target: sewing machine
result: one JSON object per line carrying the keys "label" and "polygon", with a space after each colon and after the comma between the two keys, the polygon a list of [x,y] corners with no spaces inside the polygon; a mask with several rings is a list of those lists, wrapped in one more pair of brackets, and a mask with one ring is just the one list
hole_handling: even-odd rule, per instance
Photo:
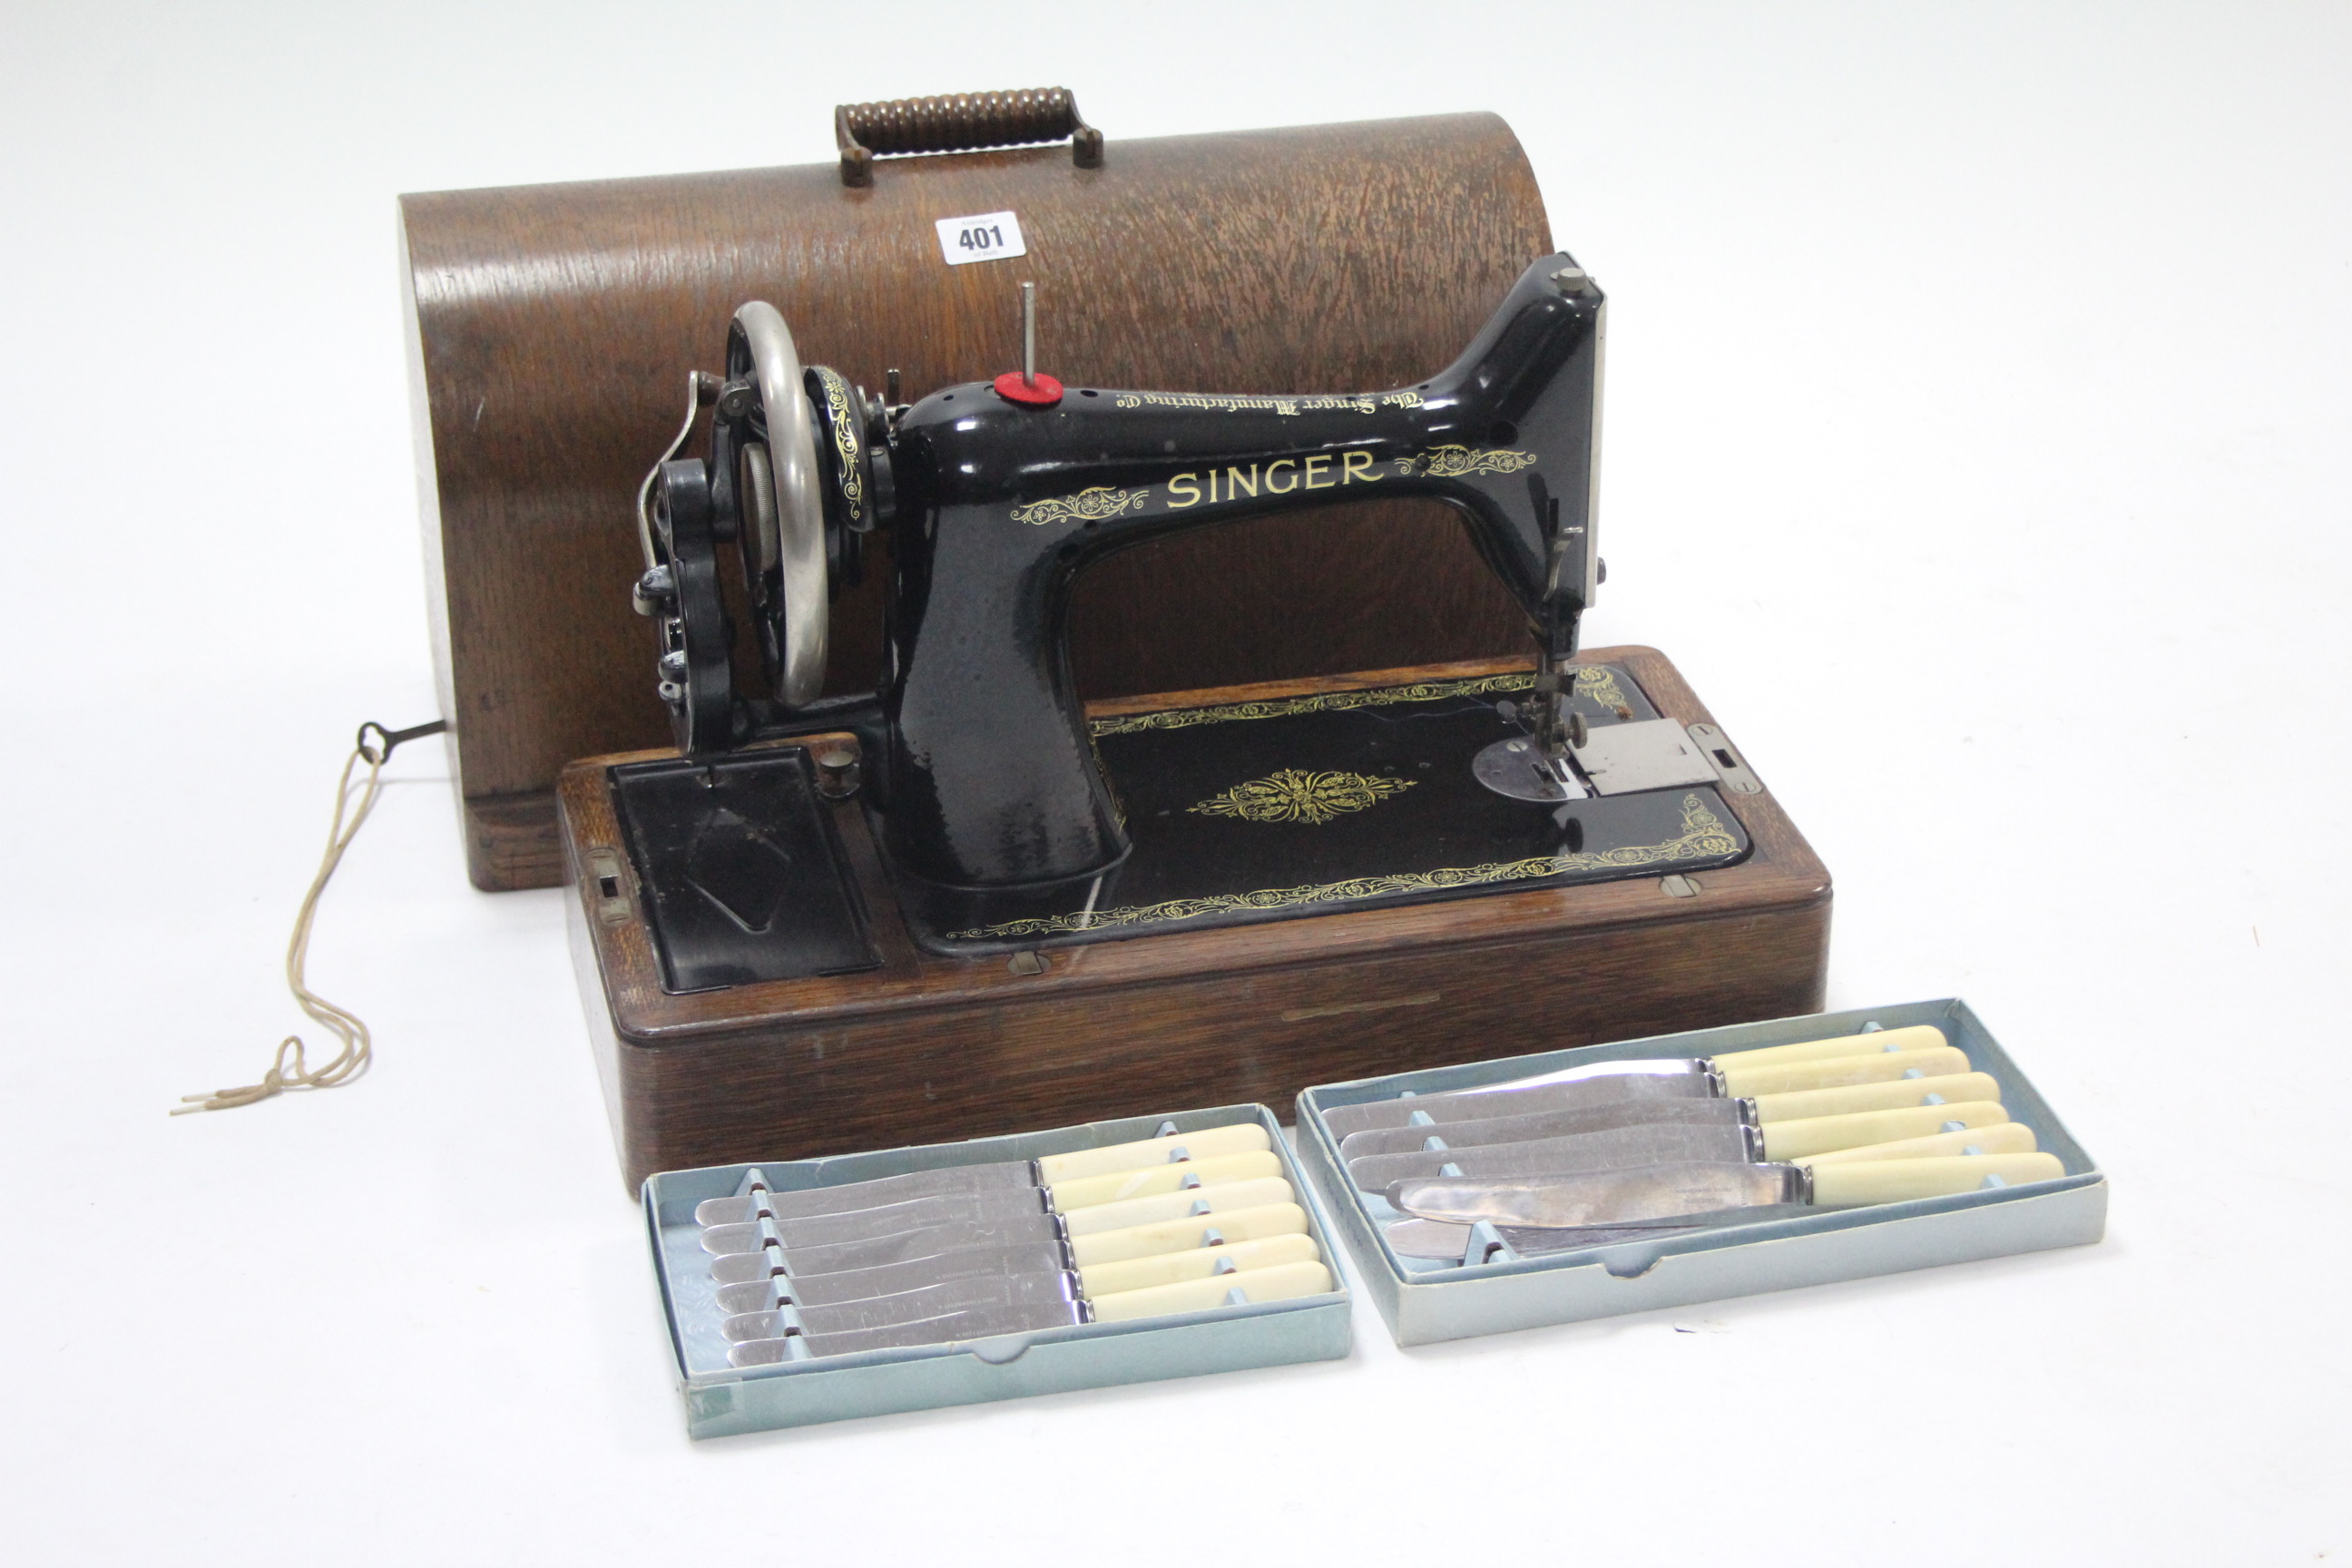
{"label": "sewing machine", "polygon": [[[1034,363],[902,404],[799,359],[785,312],[753,300],[726,325],[724,371],[690,376],[683,426],[640,490],[637,610],[659,627],[649,695],[668,715],[676,752],[590,759],[565,771],[560,795],[581,969],[631,1180],[663,1166],[974,1135],[1164,1101],[1276,1100],[1307,1082],[1820,1005],[1828,879],[1733,744],[1660,656],[1643,648],[1579,654],[1579,623],[1602,577],[1592,510],[1604,299],[1570,256],[1532,264],[1457,360],[1418,384],[1357,393],[1235,395],[1066,384]],[[1534,634],[1530,658],[1082,704],[1063,641],[1072,583],[1095,562],[1149,539],[1330,502],[1411,496],[1452,506]],[[874,694],[824,692],[829,602],[881,536],[890,542],[883,682]]]}

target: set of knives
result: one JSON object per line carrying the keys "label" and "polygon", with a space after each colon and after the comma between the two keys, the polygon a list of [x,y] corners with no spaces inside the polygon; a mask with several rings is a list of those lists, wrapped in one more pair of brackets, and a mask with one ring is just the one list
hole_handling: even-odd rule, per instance
{"label": "set of knives", "polygon": [[1502,1247],[1518,1255],[1558,1252],[1759,1217],[1759,1209],[1860,1206],[2056,1178],[2064,1169],[2001,1104],[2000,1086],[1929,1025],[1696,1058],[1605,1062],[1465,1090],[1334,1107],[1322,1114],[1357,1188],[1380,1196],[1399,1217],[1383,1226],[1391,1248],[1402,1257],[1475,1264],[1490,1260]]}
{"label": "set of knives", "polygon": [[741,1367],[892,1348],[961,1342],[1089,1322],[1118,1321],[1327,1293],[1334,1285],[1265,1127],[1253,1121],[1022,1161],[950,1167],[827,1187],[775,1191],[754,1168],[737,1194],[702,1202],[694,1215],[711,1264],[731,1364]]}

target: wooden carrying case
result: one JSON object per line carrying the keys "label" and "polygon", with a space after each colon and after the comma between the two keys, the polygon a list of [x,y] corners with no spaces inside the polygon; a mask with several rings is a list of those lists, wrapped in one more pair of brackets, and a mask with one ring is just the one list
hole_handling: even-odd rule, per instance
{"label": "wooden carrying case", "polygon": [[[945,959],[919,951],[901,925],[857,802],[832,813],[882,959],[866,973],[667,994],[614,818],[608,767],[668,746],[650,626],[631,613],[637,486],[678,424],[690,372],[716,367],[735,307],[762,298],[784,311],[803,355],[878,392],[896,368],[907,398],[1017,364],[1019,281],[1037,282],[1039,368],[1105,385],[1262,394],[1405,385],[1450,362],[1551,239],[1531,169],[1506,124],[1481,114],[1107,143],[1093,161],[1055,145],[607,183],[410,195],[401,203],[436,652],[474,882],[488,889],[573,884],[564,903],[625,1173],[928,1142],[1122,1115],[1140,1105],[1258,1100],[1283,1106],[1307,1083],[1811,1010],[1821,1005],[1829,914],[1828,876],[1767,791],[1731,799],[1754,850],[1725,868],[1070,946],[1006,957]],[[1080,689],[1099,712],[1182,708],[1527,666],[1526,622],[1452,513],[1433,501],[1387,501],[1301,511],[1169,537],[1109,558],[1079,579],[1068,634]],[[879,675],[885,557],[833,603],[828,694],[871,689]],[[1014,211],[1028,247],[1018,260],[946,265],[937,219]],[[1709,716],[1659,654],[1623,648],[1587,656],[1622,666],[1666,715],[1698,723]]]}
{"label": "wooden carrying case", "polygon": [[[716,367],[734,308],[764,298],[786,314],[803,355],[879,393],[895,366],[908,397],[1015,366],[1021,351],[1016,283],[1037,282],[1040,368],[1108,385],[1263,394],[1403,384],[1450,361],[1551,238],[1532,173],[1511,131],[1495,115],[1468,115],[1099,143],[1096,167],[1053,145],[887,159],[848,184],[849,163],[404,196],[404,279],[436,656],[474,883],[488,889],[551,886],[560,879],[553,786],[572,759],[667,744],[667,717],[654,692],[655,635],[627,604],[638,561],[634,496],[681,416],[688,372]],[[1072,611],[1071,647],[1082,692],[1106,698],[1474,658],[1524,648],[1524,620],[1442,506],[1394,501],[1188,534],[1132,551],[1087,574]],[[828,693],[872,689],[880,657],[881,561],[833,605]],[[1017,213],[1028,252],[1017,259],[946,266],[935,221],[1006,210]],[[970,145],[991,127],[956,123],[949,103],[938,143]]]}
{"label": "wooden carrying case", "polygon": [[[872,920],[880,967],[858,973],[667,994],[613,803],[608,768],[635,758],[617,755],[576,763],[562,775],[563,836],[578,866],[566,907],[580,983],[626,1179],[633,1190],[650,1173],[761,1158],[798,1158],[1076,1123],[1215,1091],[1286,1108],[1307,1084],[1815,1011],[1822,1005],[1831,903],[1829,875],[1766,787],[1724,797],[1753,844],[1746,858],[1713,871],[1479,896],[963,960],[922,953],[908,937],[859,801],[831,807],[850,875]],[[1094,715],[1279,700],[1308,693],[1456,680],[1528,666],[1523,658],[1176,694],[1093,706]],[[1660,711],[1689,725],[1714,718],[1655,649],[1590,649],[1580,661],[1624,669]]]}

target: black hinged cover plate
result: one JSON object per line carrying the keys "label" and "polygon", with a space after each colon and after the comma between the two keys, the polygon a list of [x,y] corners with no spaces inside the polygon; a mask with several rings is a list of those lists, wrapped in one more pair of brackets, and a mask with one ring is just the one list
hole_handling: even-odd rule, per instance
{"label": "black hinged cover plate", "polygon": [[609,770],[616,813],[640,888],[667,990],[678,993],[869,969],[879,963],[842,858],[829,808],[816,792],[808,751],[797,746],[740,754],[712,762],[667,761],[622,764]]}

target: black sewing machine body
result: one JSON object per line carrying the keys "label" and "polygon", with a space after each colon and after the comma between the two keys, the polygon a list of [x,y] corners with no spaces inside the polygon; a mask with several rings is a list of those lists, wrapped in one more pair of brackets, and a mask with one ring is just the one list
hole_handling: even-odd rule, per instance
{"label": "black sewing machine body", "polygon": [[[1534,264],[1456,363],[1421,384],[1363,394],[1269,396],[1064,387],[1023,377],[956,385],[893,409],[781,352],[752,306],[739,314],[725,384],[703,377],[696,402],[717,402],[708,462],[669,459],[649,479],[648,574],[638,600],[665,625],[664,683],[685,760],[613,768],[614,807],[643,894],[668,991],[858,972],[879,963],[872,911],[857,897],[826,802],[856,792],[908,934],[927,952],[973,956],[1727,866],[1751,847],[1721,791],[1759,789],[1727,746],[1695,742],[1622,668],[1574,665],[1579,621],[1601,574],[1591,525],[1603,297],[1570,257]],[[1227,524],[1304,502],[1404,495],[1435,498],[1457,508],[1482,555],[1528,613],[1534,669],[1087,718],[1062,641],[1072,581],[1096,560],[1171,530]],[[884,689],[870,697],[815,700],[791,651],[808,633],[809,584],[792,583],[793,483],[822,499],[824,533],[802,530],[800,559],[854,571],[859,534],[889,529],[894,556]],[[773,700],[735,691],[717,546],[737,544]],[[772,459],[782,450],[810,462],[798,480]]]}
{"label": "black sewing machine body", "polygon": [[1559,256],[1533,268],[1457,363],[1421,386],[1351,395],[1270,397],[1077,389],[1045,409],[1007,400],[983,384],[940,392],[908,410],[897,433],[899,583],[891,598],[888,744],[878,806],[893,863],[922,879],[962,887],[1021,887],[1089,876],[1115,865],[1129,850],[1118,807],[1091,752],[1063,643],[1071,580],[1100,556],[1171,530],[1224,523],[1304,502],[1403,495],[1431,496],[1459,508],[1484,555],[1563,658],[1573,653],[1577,620],[1589,598],[1591,435],[1596,406],[1601,299]]}

